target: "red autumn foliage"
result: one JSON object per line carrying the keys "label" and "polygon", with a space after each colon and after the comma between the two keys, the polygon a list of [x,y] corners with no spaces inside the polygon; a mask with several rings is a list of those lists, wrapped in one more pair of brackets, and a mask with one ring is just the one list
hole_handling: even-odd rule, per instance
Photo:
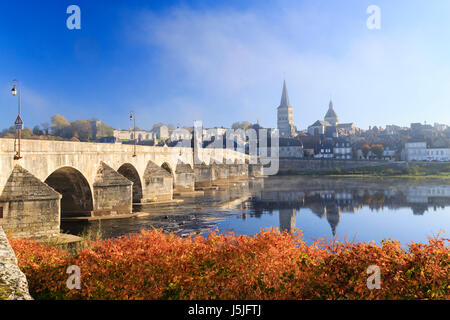
{"label": "red autumn foliage", "polygon": [[[293,234],[281,233],[275,228],[252,236],[219,235],[215,231],[206,238],[198,236],[185,239],[172,234],[166,234],[159,230],[144,231],[121,238],[89,242],[88,247],[79,250],[74,254],[29,240],[16,239],[10,241],[19,259],[19,265],[28,278],[31,293],[35,299],[450,299],[450,248],[446,245],[450,240],[438,237],[429,240],[428,244],[411,243],[406,250],[396,241],[385,241],[380,245],[369,243],[328,242],[321,240],[306,246],[300,231]],[[66,272],[69,265],[78,265],[81,270],[81,290],[69,290],[65,284],[69,276]],[[367,267],[375,264],[381,269],[381,289],[367,289]]]}

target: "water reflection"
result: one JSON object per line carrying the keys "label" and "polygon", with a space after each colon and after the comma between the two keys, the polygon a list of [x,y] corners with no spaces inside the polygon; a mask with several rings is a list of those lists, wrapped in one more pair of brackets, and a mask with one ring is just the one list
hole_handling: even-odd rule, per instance
{"label": "water reflection", "polygon": [[[297,215],[306,210],[321,218],[326,219],[331,230],[331,234],[335,236],[340,222],[343,218],[343,214],[355,214],[364,208],[368,208],[372,212],[388,212],[394,214],[394,210],[409,209],[413,215],[421,216],[428,210],[444,209],[450,206],[450,186],[444,181],[413,183],[400,180],[388,180],[336,179],[310,179],[302,177],[292,178],[280,177],[266,180],[263,190],[254,193],[252,197],[247,201],[246,208],[251,209],[254,217],[260,217],[265,213],[273,214],[279,212],[279,228],[290,232],[296,227],[304,227],[296,225]],[[448,213],[443,219],[448,223]]]}
{"label": "water reflection", "polygon": [[[299,177],[270,177],[270,178],[245,181],[219,186],[219,190],[206,193],[204,197],[187,199],[182,205],[166,207],[140,206],[136,210],[150,213],[150,217],[144,218],[104,221],[102,227],[108,237],[119,236],[126,233],[157,227],[180,234],[201,233],[206,234],[208,230],[218,227],[221,232],[233,231],[238,234],[254,234],[262,228],[275,227],[291,232],[296,227],[301,229],[310,237],[318,238],[329,235],[335,236],[352,235],[358,232],[360,241],[380,240],[387,237],[408,241],[423,241],[431,233],[450,228],[450,186],[444,181],[424,181],[413,183],[404,180],[356,179],[334,179]],[[430,210],[439,211],[437,215],[424,214]],[[422,217],[419,219],[411,219],[411,217]],[[328,226],[326,231],[323,222]]]}

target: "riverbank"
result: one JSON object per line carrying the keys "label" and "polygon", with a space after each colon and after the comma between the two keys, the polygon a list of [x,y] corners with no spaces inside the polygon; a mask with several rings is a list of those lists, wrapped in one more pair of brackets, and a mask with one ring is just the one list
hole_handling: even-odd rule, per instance
{"label": "riverbank", "polygon": [[[450,250],[447,239],[431,239],[428,244],[410,244],[406,250],[398,242],[385,241],[380,245],[369,243],[356,244],[318,241],[310,245],[306,245],[300,233],[281,233],[274,229],[250,236],[219,235],[213,232],[207,239],[201,236],[184,238],[157,230],[145,231],[120,238],[90,242],[73,253],[33,241],[16,239],[11,241],[21,268],[28,278],[31,295],[36,299],[255,299],[450,299]],[[67,277],[66,268],[72,264],[81,268],[81,290],[69,290],[66,285]],[[368,266],[377,265],[381,273],[380,289],[368,289]]]}
{"label": "riverbank", "polygon": [[348,169],[338,167],[334,168],[328,168],[317,170],[306,170],[308,171],[291,169],[280,171],[279,176],[293,175],[297,175],[319,177],[349,177],[360,178],[375,177],[377,178],[382,177],[397,178],[420,179],[426,178],[433,179],[450,179],[450,163],[383,163],[378,165],[364,166]]}

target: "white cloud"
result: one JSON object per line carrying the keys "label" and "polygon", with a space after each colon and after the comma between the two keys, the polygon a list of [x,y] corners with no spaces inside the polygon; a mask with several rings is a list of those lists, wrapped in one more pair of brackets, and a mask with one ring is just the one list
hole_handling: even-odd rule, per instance
{"label": "white cloud", "polygon": [[[433,118],[433,114],[444,112],[444,118],[450,118],[450,111],[444,110],[444,103],[450,99],[447,76],[449,68],[433,61],[433,51],[427,48],[428,44],[425,36],[396,30],[386,30],[361,32],[356,25],[354,34],[347,34],[348,30],[333,33],[333,39],[318,41],[316,37],[328,37],[324,32],[330,29],[330,13],[313,11],[280,11],[275,14],[264,14],[258,11],[248,12],[221,9],[202,11],[194,11],[187,8],[177,8],[163,15],[146,13],[140,19],[142,29],[138,31],[146,45],[158,49],[163,73],[177,75],[175,81],[186,90],[182,95],[169,97],[160,108],[174,107],[174,118],[190,109],[189,115],[210,117],[212,125],[231,125],[228,120],[222,121],[222,116],[236,120],[260,120],[263,125],[276,126],[276,108],[279,102],[283,77],[287,80],[296,125],[302,129],[324,115],[331,94],[342,122],[354,122],[363,127],[393,123],[405,124],[429,119],[442,120],[442,115]],[[188,92],[201,92],[201,96],[192,95]],[[307,27],[306,20],[317,25]],[[329,49],[322,44],[330,42]],[[292,28],[298,28],[297,35]],[[337,45],[339,52],[334,51]]]}

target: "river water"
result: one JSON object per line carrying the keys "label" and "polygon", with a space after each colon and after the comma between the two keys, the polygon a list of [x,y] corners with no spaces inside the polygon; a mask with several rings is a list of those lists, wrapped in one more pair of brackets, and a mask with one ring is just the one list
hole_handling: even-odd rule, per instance
{"label": "river water", "polygon": [[412,241],[419,242],[426,242],[428,236],[433,236],[443,230],[450,232],[450,185],[445,180],[420,180],[414,181],[402,179],[316,178],[297,176],[282,176],[248,180],[222,186],[216,191],[205,192],[204,196],[185,198],[183,203],[162,206],[148,205],[134,205],[134,211],[149,213],[144,217],[84,222],[62,222],[62,231],[74,234],[100,232],[102,238],[118,237],[128,233],[138,232],[143,229],[159,228],[182,235],[197,234],[207,235],[209,231],[217,228],[219,232],[252,235],[259,232],[263,228],[277,227],[283,230],[292,231],[296,228],[302,229],[305,239],[309,242],[319,238],[347,240],[357,242],[374,241],[379,244],[383,239],[394,239],[406,244]]}

